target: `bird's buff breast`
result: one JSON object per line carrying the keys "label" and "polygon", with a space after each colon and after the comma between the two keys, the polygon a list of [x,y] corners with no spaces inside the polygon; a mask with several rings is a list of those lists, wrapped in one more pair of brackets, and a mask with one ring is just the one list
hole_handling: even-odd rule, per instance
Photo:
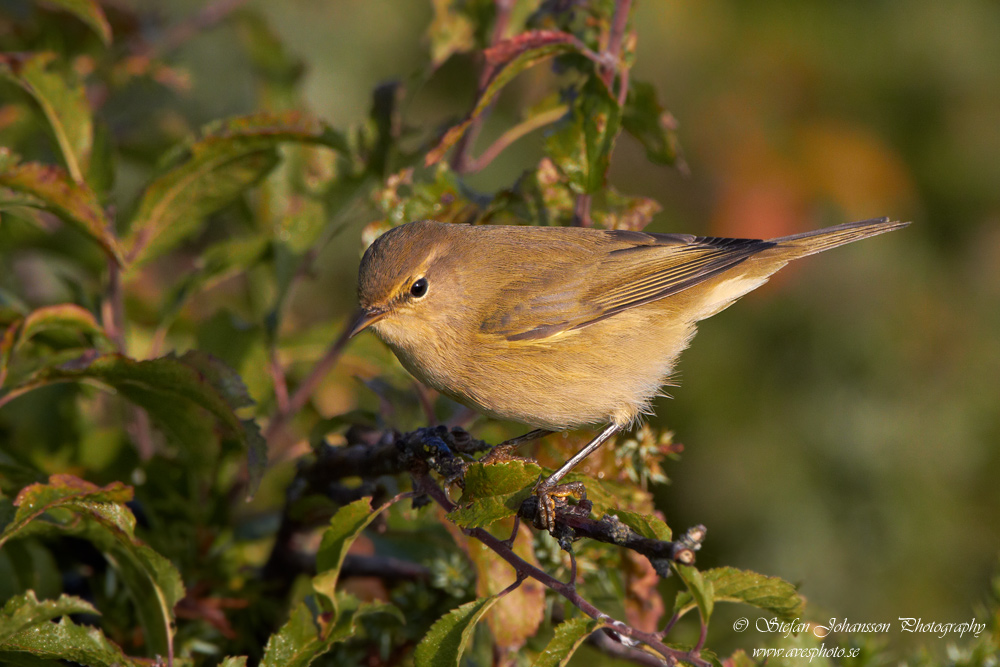
{"label": "bird's buff breast", "polygon": [[684,327],[668,327],[660,317],[653,328],[641,308],[626,315],[630,322],[622,322],[620,316],[582,329],[539,340],[509,341],[498,336],[478,336],[475,345],[458,345],[444,337],[434,340],[423,339],[418,350],[396,343],[391,331],[375,331],[390,346],[404,367],[423,383],[488,416],[520,422],[538,428],[557,430],[613,422],[624,426],[650,410],[650,403],[667,379],[675,359],[691,335]]}

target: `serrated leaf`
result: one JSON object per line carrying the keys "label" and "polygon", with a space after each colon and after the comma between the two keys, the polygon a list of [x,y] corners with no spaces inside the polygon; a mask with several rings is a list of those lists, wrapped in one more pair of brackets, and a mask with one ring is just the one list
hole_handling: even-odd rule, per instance
{"label": "serrated leaf", "polygon": [[679,148],[674,119],[659,101],[655,87],[651,84],[633,79],[630,83],[622,120],[622,127],[632,135],[644,146],[647,159],[655,164],[672,165],[677,163],[679,156]]}
{"label": "serrated leaf", "polygon": [[220,663],[218,667],[246,667],[247,663],[247,656],[239,656],[237,657],[227,657]]}
{"label": "serrated leaf", "polygon": [[163,253],[197,230],[204,218],[228,203],[267,174],[279,161],[275,148],[283,142],[304,142],[325,144],[339,149],[342,139],[325,126],[297,112],[289,112],[281,114],[264,113],[226,120],[209,126],[198,140],[185,147],[188,157],[181,163],[154,180],[144,192],[133,217],[126,242],[130,259],[138,265]]}
{"label": "serrated leaf", "polygon": [[[741,602],[771,612],[782,618],[791,619],[801,615],[804,602],[793,585],[777,577],[773,577],[729,567],[721,567],[700,572],[704,580],[712,585],[714,601]],[[684,613],[696,605],[689,593],[680,592],[675,602],[675,612]]]}
{"label": "serrated leaf", "polygon": [[124,264],[118,243],[111,231],[111,226],[94,192],[84,183],[74,182],[64,170],[58,167],[31,162],[19,163],[18,158],[5,147],[0,146],[0,185],[15,191],[29,195],[37,200],[38,207],[49,211],[97,242],[120,265]]}
{"label": "serrated leaf", "polygon": [[425,636],[418,644],[414,653],[414,667],[459,667],[461,657],[472,637],[475,626],[483,616],[498,600],[497,595],[475,600],[458,607],[436,621]]}
{"label": "serrated leaf", "polygon": [[[37,388],[58,382],[96,381],[112,388],[122,396],[146,410],[162,429],[183,434],[205,434],[205,428],[191,420],[203,409],[223,427],[224,434],[244,447],[248,453],[249,493],[254,493],[266,466],[266,444],[255,421],[239,419],[234,410],[247,404],[246,390],[242,388],[238,376],[202,353],[191,351],[179,358],[173,355],[139,362],[119,354],[108,354],[85,357],[60,366],[42,369],[0,398],[0,403]],[[192,447],[202,446],[196,442],[186,444]],[[178,423],[177,419],[186,419],[186,423]]]}
{"label": "serrated leaf", "polygon": [[57,73],[49,70],[49,66],[56,57],[55,53],[39,53],[25,56],[20,54],[0,54],[0,75],[14,82],[27,92],[40,106],[59,147],[70,175],[75,182],[82,183],[87,170],[93,139],[93,124],[91,111],[82,85],[70,79],[69,73]]}
{"label": "serrated leaf", "polygon": [[330,521],[330,525],[323,534],[316,558],[317,575],[313,581],[314,589],[329,600],[336,610],[336,599],[335,589],[343,561],[352,544],[362,532],[386,506],[373,510],[370,504],[371,498],[363,498],[340,508]]}
{"label": "serrated leaf", "polygon": [[0,612],[0,646],[12,636],[33,626],[72,614],[100,614],[89,602],[77,597],[63,594],[56,600],[38,600],[34,591],[29,590],[25,593],[8,599]]}
{"label": "serrated leaf", "polygon": [[[173,608],[185,594],[179,573],[168,560],[135,537],[135,517],[125,505],[132,497],[132,490],[119,482],[100,487],[70,475],[52,475],[47,484],[34,484],[22,489],[14,503],[18,509],[13,519],[0,534],[0,546],[11,538],[56,533],[69,533],[90,541],[106,554],[121,576],[135,603],[143,628],[147,644],[154,653],[166,654],[172,630]],[[48,517],[48,521],[37,521],[43,514]]]}
{"label": "serrated leaf", "polygon": [[15,351],[34,336],[40,333],[51,330],[67,330],[90,336],[94,336],[103,341],[108,340],[103,328],[89,311],[75,304],[68,303],[43,307],[31,312],[25,319],[21,332],[15,347]]}
{"label": "serrated leaf", "polygon": [[621,127],[621,108],[616,100],[612,98],[604,84],[595,77],[590,77],[573,103],[571,112],[560,128],[549,134],[546,140],[546,151],[566,177],[571,188],[579,194],[592,194],[604,188],[612,150]]}
{"label": "serrated leaf", "polygon": [[620,509],[613,509],[608,512],[613,514],[626,525],[639,535],[643,537],[664,541],[670,541],[672,538],[672,532],[668,525],[661,520],[654,516],[629,511]]}
{"label": "serrated leaf", "polygon": [[320,630],[313,618],[313,614],[305,603],[299,603],[294,609],[289,619],[279,631],[270,637],[265,649],[265,653],[260,665],[264,667],[305,667],[329,648],[320,636]]}
{"label": "serrated leaf", "polygon": [[8,660],[13,662],[26,653],[38,659],[65,660],[91,667],[119,667],[138,664],[127,657],[117,645],[106,637],[99,629],[93,627],[77,625],[68,618],[63,618],[59,623],[47,622],[32,627],[14,635],[0,644],[0,663],[7,664]]}
{"label": "serrated leaf", "polygon": [[[685,584],[694,606],[698,608],[704,623],[708,625],[714,608],[714,591],[712,581],[707,579],[696,567],[674,563],[674,568],[678,575]],[[678,601],[684,592],[679,592],[677,597]],[[680,608],[675,601],[675,612]]]}
{"label": "serrated leaf", "polygon": [[350,638],[355,634],[357,621],[363,616],[378,613],[390,613],[402,620],[400,612],[391,604],[380,602],[361,603],[353,596],[341,595],[337,598],[342,612],[335,614],[327,612],[315,616],[306,603],[302,602],[295,607],[289,619],[281,629],[270,637],[259,667],[305,667],[325,653],[336,643]]}
{"label": "serrated leaf", "polygon": [[556,627],[554,635],[544,650],[533,663],[533,667],[565,667],[572,656],[587,637],[595,631],[605,625],[604,621],[583,617],[578,617],[563,622]]}
{"label": "serrated leaf", "polygon": [[486,526],[500,519],[516,515],[523,501],[531,495],[535,484],[539,480],[542,470],[537,464],[520,461],[506,462],[486,465],[478,463],[471,464],[466,471],[464,492],[458,503],[459,508],[448,514],[447,518],[462,527],[471,528]]}
{"label": "serrated leaf", "polygon": [[112,31],[103,11],[95,0],[46,0],[47,4],[57,6],[75,15],[95,31],[105,45],[110,45],[112,38]]}
{"label": "serrated leaf", "polygon": [[470,126],[490,105],[503,87],[522,71],[562,54],[580,52],[585,48],[575,36],[564,32],[543,30],[525,32],[498,43],[484,52],[491,73],[487,84],[479,95],[473,108],[463,121],[449,129],[441,139],[436,147],[429,151],[425,159],[426,167],[439,162],[447,151],[457,142]]}

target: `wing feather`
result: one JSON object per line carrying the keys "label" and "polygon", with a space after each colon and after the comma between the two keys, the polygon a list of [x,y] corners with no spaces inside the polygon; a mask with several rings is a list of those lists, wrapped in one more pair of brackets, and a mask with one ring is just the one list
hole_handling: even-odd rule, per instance
{"label": "wing feather", "polygon": [[600,255],[570,267],[557,261],[547,270],[530,275],[515,277],[503,290],[514,305],[503,312],[492,311],[483,321],[481,331],[499,335],[511,341],[540,340],[568,331],[585,327],[630,309],[664,298],[695,286],[736,266],[755,254],[776,245],[770,241],[640,233],[610,232],[615,240],[630,245],[599,250]]}

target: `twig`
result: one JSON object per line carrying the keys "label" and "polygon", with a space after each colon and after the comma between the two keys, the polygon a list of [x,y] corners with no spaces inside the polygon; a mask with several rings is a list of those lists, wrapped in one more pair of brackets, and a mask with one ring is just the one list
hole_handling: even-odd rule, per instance
{"label": "twig", "polygon": [[590,213],[592,198],[590,194],[578,194],[576,200],[574,210],[573,224],[576,226],[587,227],[592,227],[592,221]]}
{"label": "twig", "polygon": [[610,90],[619,62],[619,58],[631,6],[631,0],[617,0],[612,21],[608,44],[605,53],[612,64],[606,67],[602,73],[605,82]]}
{"label": "twig", "polygon": [[264,436],[272,450],[279,450],[283,448],[276,441],[282,439],[289,420],[304,407],[310,396],[325,376],[337,362],[350,337],[351,329],[351,319],[345,326],[340,335],[329,348],[291,395],[284,410],[280,409],[271,420],[264,432]]}
{"label": "twig", "polygon": [[[451,159],[451,168],[458,173],[467,173],[472,170],[471,150],[479,134],[483,122],[492,109],[492,102],[486,109],[474,119],[457,143],[456,147]],[[495,0],[496,12],[491,41],[491,45],[499,42],[506,31],[514,4],[514,0]],[[490,80],[492,69],[484,64],[480,74],[477,92],[482,94]]]}
{"label": "twig", "polygon": [[116,351],[122,353],[125,349],[124,326],[124,301],[120,267],[113,260],[108,259],[108,283],[101,309],[102,325],[108,337],[114,344]]}
{"label": "twig", "polygon": [[[588,616],[595,619],[610,621],[613,631],[643,643],[662,655],[669,661],[684,660],[708,667],[708,663],[700,658],[692,651],[683,651],[671,648],[663,644],[655,634],[639,630],[619,621],[615,621],[581,596],[576,590],[575,582],[567,583],[559,580],[524,560],[503,542],[482,528],[463,528],[464,533],[477,539],[514,567],[519,578],[531,577],[561,595]],[[430,497],[448,513],[457,509],[444,492],[426,473],[411,473],[418,489]]]}
{"label": "twig", "polygon": [[272,348],[269,358],[268,367],[268,372],[271,377],[274,388],[275,398],[279,413],[287,413],[289,410],[289,398],[286,378],[278,357],[277,348]]}
{"label": "twig", "polygon": [[557,121],[565,115],[568,109],[568,105],[560,105],[552,109],[527,119],[507,130],[499,137],[477,158],[467,158],[465,167],[466,173],[480,171],[491,163],[500,153],[517,140],[535,130]]}

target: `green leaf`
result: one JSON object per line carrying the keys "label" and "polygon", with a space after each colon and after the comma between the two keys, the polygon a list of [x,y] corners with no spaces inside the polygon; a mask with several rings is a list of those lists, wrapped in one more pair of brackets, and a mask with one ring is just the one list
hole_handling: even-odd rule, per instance
{"label": "green leaf", "polygon": [[83,183],[93,142],[93,120],[84,87],[70,78],[70,73],[50,71],[49,66],[56,57],[54,53],[27,54],[0,54],[0,75],[20,86],[39,104],[59,147],[70,175],[75,182]]}
{"label": "green leaf", "polygon": [[[107,555],[120,574],[136,605],[147,643],[153,653],[166,655],[172,630],[173,608],[184,595],[184,588],[179,574],[171,562],[134,537],[135,517],[124,504],[132,499],[132,489],[117,481],[102,488],[69,475],[52,475],[48,484],[34,484],[22,489],[15,501],[17,508],[14,518],[0,534],[0,547],[11,538],[56,533],[69,533],[90,541]],[[47,520],[39,521],[44,515]]]}
{"label": "green leaf", "polygon": [[105,45],[110,45],[112,38],[112,31],[103,11],[95,0],[46,0],[46,4],[57,6],[75,15],[95,31]]}
{"label": "green leaf", "polygon": [[647,159],[655,164],[672,165],[677,164],[680,154],[676,131],[676,122],[671,114],[667,112],[660,102],[655,87],[651,84],[632,79],[630,83],[622,120],[622,127],[632,135],[644,146]]}
{"label": "green leaf", "polygon": [[37,659],[65,660],[91,667],[117,667],[138,665],[138,662],[128,658],[119,647],[106,637],[99,629],[87,626],[76,625],[68,618],[63,618],[59,623],[49,622],[36,625],[17,634],[0,643],[0,664],[20,663],[22,655],[29,654]]}
{"label": "green leaf", "polygon": [[471,640],[475,626],[498,599],[498,595],[478,599],[460,606],[439,619],[434,623],[424,638],[419,642],[414,653],[414,667],[458,667],[462,654]]}
{"label": "green leaf", "polygon": [[[150,360],[137,361],[119,354],[107,354],[87,357],[59,366],[42,369],[0,398],[1,404],[31,390],[57,382],[96,381],[111,388],[124,397],[147,411],[161,429],[182,437],[193,434],[204,438],[207,430],[198,423],[197,416],[204,411],[213,416],[223,428],[223,435],[236,441],[248,451],[249,493],[254,493],[266,467],[266,444],[255,421],[238,417],[234,410],[249,405],[250,400],[238,376],[223,364],[202,353],[191,351],[178,358],[172,355]],[[202,447],[204,442],[186,442],[187,447]]]}
{"label": "green leaf", "polygon": [[337,148],[341,140],[327,127],[295,111],[281,114],[264,113],[231,119],[208,126],[200,139],[185,147],[188,157],[181,163],[154,180],[143,193],[131,222],[126,244],[130,258],[137,266],[165,252],[198,229],[203,219],[231,201],[262,178],[277,165],[279,158],[275,149],[279,144],[290,141],[324,144]]}
{"label": "green leaf", "polygon": [[372,510],[370,503],[372,498],[363,498],[340,508],[330,521],[330,525],[324,533],[316,557],[317,576],[313,580],[313,588],[328,600],[335,611],[337,598],[335,590],[344,558],[353,543],[362,532],[388,505]]}
{"label": "green leaf", "polygon": [[460,507],[448,514],[447,518],[462,527],[472,528],[485,526],[503,518],[516,515],[523,501],[530,496],[543,470],[536,464],[520,461],[506,462],[486,465],[478,463],[471,464],[466,471],[464,492],[459,502]]}
{"label": "green leaf", "polygon": [[596,76],[590,78],[582,88],[573,104],[571,113],[560,129],[549,135],[546,140],[546,151],[566,177],[571,188],[578,194],[593,194],[604,188],[612,150],[621,126],[621,108],[609,93],[605,85]]}
{"label": "green leaf", "polygon": [[606,625],[604,621],[583,617],[578,617],[565,621],[557,626],[553,637],[544,650],[533,663],[533,667],[564,667],[579,647],[588,636],[598,629]]}
{"label": "green leaf", "polygon": [[294,609],[289,619],[279,631],[270,637],[265,649],[265,654],[259,666],[263,667],[305,667],[330,647],[321,635],[321,630],[307,605],[302,601]]}
{"label": "green leaf", "polygon": [[623,196],[609,186],[604,191],[604,206],[592,211],[592,218],[595,224],[606,229],[622,229],[636,231],[642,231],[652,220],[654,215],[663,209],[654,199],[639,196],[635,197]]}
{"label": "green leaf", "polygon": [[402,614],[391,604],[379,602],[361,603],[351,595],[338,595],[338,605],[342,611],[338,614],[327,612],[314,615],[306,603],[302,602],[297,605],[285,625],[269,639],[260,667],[305,667],[327,651],[336,643],[350,638],[355,634],[357,621],[363,616],[378,613],[391,613],[403,622]]}
{"label": "green leaf", "polygon": [[[707,625],[714,609],[714,590],[712,581],[706,577],[696,567],[674,563],[674,569],[685,584],[693,604],[686,607],[689,609],[696,605],[699,610],[703,621]],[[683,593],[679,593],[675,602],[675,612],[683,608],[678,604]]]}
{"label": "green leaf", "polygon": [[571,34],[557,31],[540,30],[525,32],[498,43],[484,52],[490,71],[489,81],[480,94],[473,108],[463,121],[448,130],[435,148],[429,151],[425,159],[426,167],[439,162],[447,151],[457,142],[470,126],[490,105],[503,87],[522,71],[562,54],[583,52],[586,48]]}
{"label": "green leaf", "polygon": [[89,311],[74,304],[68,303],[44,307],[35,310],[26,317],[19,337],[14,349],[15,351],[37,334],[53,330],[66,330],[88,336],[92,336],[103,342],[107,342],[107,337],[103,328]]}
{"label": "green leaf", "polygon": [[220,663],[218,667],[246,667],[247,661],[247,656],[240,656],[238,657],[227,657]]}
{"label": "green leaf", "polygon": [[[712,586],[714,601],[741,602],[768,611],[784,619],[793,619],[801,615],[804,602],[793,585],[777,577],[773,577],[729,567],[721,567],[700,572],[704,580]],[[678,594],[675,604],[675,612],[684,613],[693,607],[695,603],[690,594],[683,592]]]}
{"label": "green leaf", "polygon": [[35,200],[34,206],[49,211],[97,242],[120,265],[124,264],[118,243],[111,231],[111,226],[95,194],[85,183],[73,181],[62,168],[32,162],[19,163],[18,158],[5,147],[0,146],[0,185],[30,196]]}
{"label": "green leaf", "polygon": [[672,532],[668,525],[656,517],[651,515],[647,515],[620,509],[613,509],[608,512],[613,514],[626,525],[639,535],[643,537],[664,541],[670,541],[672,538]]}
{"label": "green leaf", "polygon": [[100,613],[88,602],[77,597],[63,594],[56,600],[38,601],[34,591],[29,590],[25,593],[8,599],[0,613],[0,646],[12,636],[36,625],[48,622],[67,615],[84,613],[96,615]]}

